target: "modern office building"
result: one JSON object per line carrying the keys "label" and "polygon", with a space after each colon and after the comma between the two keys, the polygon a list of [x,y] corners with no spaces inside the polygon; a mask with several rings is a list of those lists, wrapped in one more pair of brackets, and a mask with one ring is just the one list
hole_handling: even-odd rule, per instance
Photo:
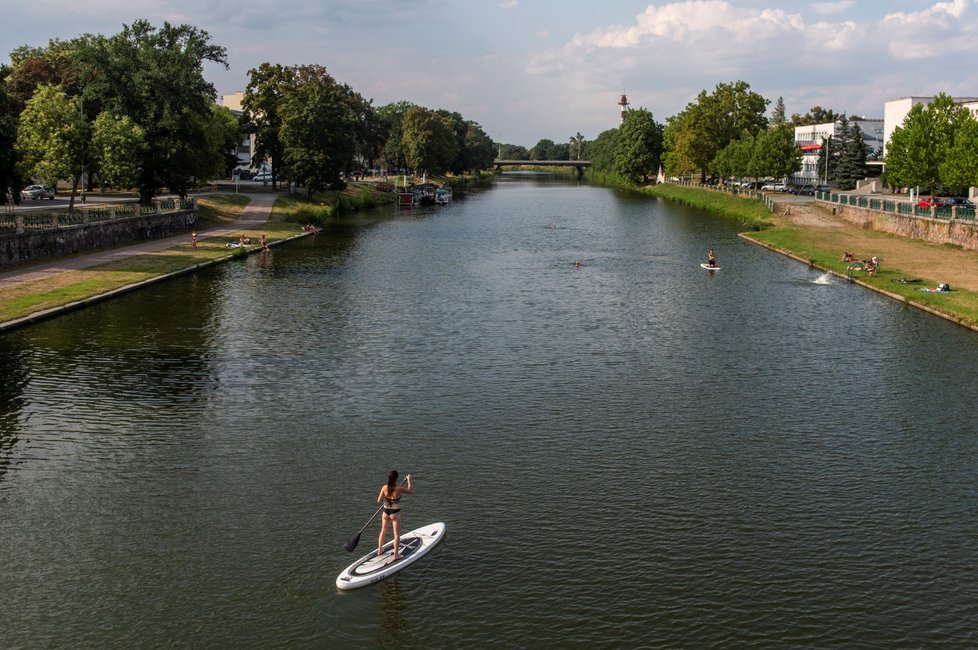
{"label": "modern office building", "polygon": [[[802,165],[802,170],[789,178],[789,184],[796,185],[818,185],[824,182],[826,170],[819,168],[819,162],[820,152],[824,142],[831,137],[838,137],[840,126],[839,121],[820,124],[795,127],[795,141],[803,152]],[[858,126],[862,133],[864,142],[869,153],[883,149],[884,119],[849,119],[850,128]]]}

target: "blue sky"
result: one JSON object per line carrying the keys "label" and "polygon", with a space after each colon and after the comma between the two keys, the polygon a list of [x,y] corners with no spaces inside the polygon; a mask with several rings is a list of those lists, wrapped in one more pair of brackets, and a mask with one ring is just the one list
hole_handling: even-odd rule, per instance
{"label": "blue sky", "polygon": [[782,95],[789,115],[817,105],[852,114],[881,117],[885,100],[910,95],[929,95],[940,91],[978,97],[978,0],[921,1],[899,0],[847,0],[815,2],[796,0],[697,0],[652,2],[631,0],[268,0],[0,0],[0,47],[5,55],[19,45],[44,45],[52,38],[68,39],[83,33],[113,34],[136,19],[192,24],[210,33],[213,42],[227,48],[230,70],[208,65],[204,73],[221,95],[245,89],[248,69],[266,61],[285,64],[317,63],[379,106],[402,99],[431,108],[446,108],[480,123],[495,141],[531,146],[543,137],[562,143],[579,131],[589,140],[618,123],[618,96],[625,91],[632,107],[647,107],[660,122],[680,111],[701,89],[711,90],[717,83],[744,80],[772,102]]}

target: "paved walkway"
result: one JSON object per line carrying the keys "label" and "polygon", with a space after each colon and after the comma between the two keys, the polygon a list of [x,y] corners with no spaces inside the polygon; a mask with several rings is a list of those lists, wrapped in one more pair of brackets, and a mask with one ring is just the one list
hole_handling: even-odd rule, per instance
{"label": "paved walkway", "polygon": [[[118,260],[175,247],[189,242],[189,233],[184,233],[170,237],[142,242],[109,250],[81,254],[68,258],[41,262],[10,271],[0,273],[0,286],[12,286],[20,283],[49,278],[63,272],[87,268]],[[274,202],[278,195],[273,193],[255,193],[249,195],[251,200],[236,221],[207,229],[198,231],[198,236],[212,237],[226,235],[264,223],[268,220]]]}

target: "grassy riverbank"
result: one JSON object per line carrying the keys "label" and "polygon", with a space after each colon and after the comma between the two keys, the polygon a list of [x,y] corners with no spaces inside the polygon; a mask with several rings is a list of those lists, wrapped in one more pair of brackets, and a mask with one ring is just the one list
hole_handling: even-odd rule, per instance
{"label": "grassy riverbank", "polygon": [[642,193],[701,209],[720,216],[736,219],[751,230],[762,230],[771,227],[771,213],[764,204],[755,199],[749,199],[724,193],[685,187],[669,184],[659,184],[651,186],[645,186],[637,189]]}
{"label": "grassy riverbank", "polygon": [[[669,184],[640,189],[645,193],[707,210],[723,216],[737,219],[751,228],[742,237],[820,269],[855,281],[883,294],[974,329],[978,330],[978,253],[953,246],[935,244],[866,230],[844,221],[816,203],[792,203],[789,216],[777,211],[772,215],[759,200]],[[872,276],[861,270],[849,271],[849,263],[840,260],[845,251],[854,252],[859,260],[877,256],[881,261],[880,270]],[[928,292],[921,289],[936,287],[941,282],[949,283],[953,290],[949,293]]]}
{"label": "grassy riverbank", "polygon": [[[72,270],[67,270],[35,280],[0,285],[0,324],[77,303],[81,303],[128,286],[196,268],[246,253],[244,249],[229,249],[226,244],[241,237],[251,238],[250,250],[257,249],[260,235],[265,234],[270,244],[303,234],[300,227],[281,219],[270,218],[268,222],[257,225],[250,224],[234,227],[243,210],[251,200],[247,195],[211,195],[198,198],[199,219],[197,247],[192,244],[189,232],[183,242],[162,250],[137,254],[94,266]],[[205,229],[220,228],[219,235],[207,236]]]}

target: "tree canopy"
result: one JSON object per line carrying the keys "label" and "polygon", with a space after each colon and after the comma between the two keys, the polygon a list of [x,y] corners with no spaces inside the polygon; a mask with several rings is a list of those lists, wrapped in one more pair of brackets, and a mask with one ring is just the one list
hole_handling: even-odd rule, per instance
{"label": "tree canopy", "polygon": [[712,93],[700,92],[695,102],[690,102],[682,112],[668,119],[664,135],[670,154],[666,157],[667,169],[671,173],[686,173],[698,170],[704,178],[709,165],[720,151],[745,131],[753,135],[766,128],[768,123],[764,114],[769,100],[750,90],[749,84],[743,81],[718,84]]}
{"label": "tree canopy", "polygon": [[[888,182],[895,187],[926,186],[932,195],[940,184],[955,184],[968,178],[968,170],[977,152],[969,146],[974,128],[968,123],[975,120],[967,110],[959,105],[948,95],[941,93],[927,106],[915,104],[908,113],[902,125],[895,129],[887,146],[886,161]],[[973,175],[969,184],[977,180]]]}
{"label": "tree canopy", "polygon": [[661,163],[663,141],[661,125],[655,122],[652,113],[643,108],[625,112],[624,120],[619,130],[618,140],[615,155],[615,170],[619,175],[633,183],[646,183],[649,177],[656,174]]}

